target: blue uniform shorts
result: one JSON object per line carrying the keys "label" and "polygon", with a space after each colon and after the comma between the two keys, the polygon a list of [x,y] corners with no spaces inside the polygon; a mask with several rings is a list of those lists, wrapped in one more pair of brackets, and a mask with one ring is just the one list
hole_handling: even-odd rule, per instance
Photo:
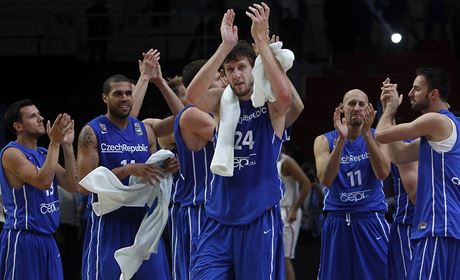
{"label": "blue uniform shorts", "polygon": [[383,213],[374,212],[358,213],[351,213],[329,212],[324,222],[322,236],[321,244],[320,267],[318,275],[318,279],[330,280],[333,279],[348,280],[357,279],[386,279],[387,273],[387,256],[389,237],[389,226],[384,217]]}
{"label": "blue uniform shorts", "polygon": [[413,258],[409,268],[408,279],[440,279],[447,280],[460,279],[460,267],[459,263],[460,257],[460,240],[448,237],[427,237],[418,240]]}
{"label": "blue uniform shorts", "polygon": [[400,279],[402,280],[407,278],[408,271],[412,257],[415,251],[415,242],[411,241],[410,236],[411,229],[411,225],[403,224],[392,224],[390,231],[390,238],[388,252],[388,279]]}
{"label": "blue uniform shorts", "polygon": [[213,219],[208,217],[205,222],[200,236],[194,265],[192,269],[192,279],[197,280],[201,279],[205,280],[212,279],[246,279],[250,280],[261,279],[285,279],[284,264],[283,237],[283,224],[281,217],[279,206],[275,206],[268,210],[261,216],[249,224],[243,225],[228,225],[222,224]]}
{"label": "blue uniform shorts", "polygon": [[52,235],[43,235],[24,230],[5,229],[1,232],[0,257],[0,274],[2,279],[16,279],[20,280],[27,279],[48,279],[59,280],[63,279],[63,273],[60,255],[55,239]]}

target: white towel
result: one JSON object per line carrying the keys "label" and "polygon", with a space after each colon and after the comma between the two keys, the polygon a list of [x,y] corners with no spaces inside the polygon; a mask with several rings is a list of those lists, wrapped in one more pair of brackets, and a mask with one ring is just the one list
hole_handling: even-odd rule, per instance
{"label": "white towel", "polygon": [[[271,85],[269,81],[266,77],[261,56],[260,58],[260,54],[256,59],[252,72],[254,80],[253,93],[251,97],[252,103],[255,108],[260,107],[264,105],[267,101],[272,102],[276,101],[276,94],[272,91]],[[282,49],[282,42],[278,41],[269,45],[270,48],[275,57],[278,61],[285,72],[289,70],[293,66],[293,62],[295,58],[294,54],[291,50],[287,49]]]}
{"label": "white towel", "polygon": [[[102,167],[98,167],[80,181],[81,185],[90,191],[97,193],[99,201],[93,204],[93,209],[97,215],[102,215],[115,210],[123,206],[136,206],[143,207],[147,205],[151,208],[153,203],[157,198],[157,206],[154,210],[150,209],[143,219],[141,223],[132,246],[119,249],[114,254],[115,258],[120,266],[121,272],[120,279],[131,279],[145,260],[149,259],[151,252],[156,253],[161,236],[168,219],[168,208],[171,190],[172,180],[172,174],[166,174],[166,177],[159,183],[152,185],[152,182],[144,182],[142,179],[131,176],[129,180],[131,186],[124,186],[112,172],[106,168]],[[169,151],[165,150],[161,150],[150,156],[146,163],[151,164],[160,165],[165,159],[175,156]]]}
{"label": "white towel", "polygon": [[[227,86],[222,95],[220,105],[220,121],[216,146],[215,151],[210,168],[212,172],[221,176],[229,177],[233,176],[234,162],[234,137],[237,124],[240,117],[240,112],[239,101],[237,97],[233,92],[230,86]],[[266,77],[260,55],[256,59],[254,67],[252,71],[254,79],[253,93],[251,97],[252,103],[254,107],[260,107],[264,105],[266,101],[272,102],[276,101],[276,95],[272,90],[270,83]],[[285,72],[292,67],[294,59],[294,53],[287,49],[282,49],[282,42],[276,42],[269,45],[276,59],[277,59]]]}
{"label": "white towel", "polygon": [[229,177],[233,176],[234,146],[234,136],[240,113],[239,101],[229,84],[222,94],[220,105],[220,121],[216,146],[214,155],[210,167],[212,172],[221,176]]}

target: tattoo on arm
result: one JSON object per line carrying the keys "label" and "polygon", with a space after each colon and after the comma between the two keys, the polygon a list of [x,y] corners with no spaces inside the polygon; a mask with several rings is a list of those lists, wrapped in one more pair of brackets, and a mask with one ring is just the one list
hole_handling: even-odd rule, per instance
{"label": "tattoo on arm", "polygon": [[79,136],[78,142],[80,147],[84,148],[88,148],[95,143],[93,139],[93,132],[92,134],[89,127],[85,127],[81,132]]}

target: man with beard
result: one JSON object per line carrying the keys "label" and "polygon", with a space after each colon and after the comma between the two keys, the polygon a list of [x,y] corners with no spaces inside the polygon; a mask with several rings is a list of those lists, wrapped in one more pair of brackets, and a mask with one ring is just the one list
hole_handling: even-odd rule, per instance
{"label": "man with beard", "polygon": [[[144,164],[151,154],[156,151],[155,138],[154,132],[150,126],[146,126],[135,118],[130,117],[132,106],[132,88],[131,81],[123,75],[113,75],[104,81],[102,99],[107,105],[107,113],[94,119],[84,126],[79,136],[77,161],[80,178],[85,176],[99,165],[107,167],[122,181],[124,185],[128,185],[129,176],[133,175],[148,180],[160,181],[164,172],[177,171],[177,160],[167,160],[162,168]],[[138,229],[143,218],[148,211],[148,207],[123,207],[102,216],[98,216],[92,211],[87,225],[84,243],[82,279],[118,279],[120,275],[120,269],[114,257],[114,252],[120,248],[132,245]],[[154,275],[156,279],[170,279],[168,264],[164,244],[160,241],[157,254],[152,254],[149,260],[145,260],[133,279],[149,279]],[[90,194],[87,207],[91,208],[98,199],[97,194]],[[84,193],[88,194],[87,190],[81,189]]]}
{"label": "man with beard", "polygon": [[[365,93],[357,89],[349,90],[344,96],[342,103],[336,108],[333,116],[334,130],[317,137],[314,143],[314,152],[318,177],[321,183],[326,186],[324,208],[327,213],[323,226],[321,245],[320,265],[318,279],[386,279],[385,269],[387,262],[388,239],[389,227],[384,217],[387,206],[382,188],[383,184],[382,180],[388,176],[390,169],[390,162],[382,147],[374,138],[374,131],[371,127],[376,114]],[[340,118],[343,112],[344,118]]]}
{"label": "man with beard", "polygon": [[[238,106],[236,129],[228,130],[229,152],[233,154],[229,173],[217,175],[211,183],[211,194],[205,205],[207,218],[202,227],[191,277],[193,279],[284,279],[283,228],[279,205],[283,192],[283,188],[277,173],[276,163],[280,152],[285,133],[287,115],[292,103],[292,93],[286,73],[280,66],[269,46],[268,31],[269,8],[265,3],[250,5],[246,14],[252,20],[251,33],[263,64],[266,76],[276,97],[276,101],[268,102],[257,108],[252,105],[251,100],[253,93],[253,69],[256,56],[253,48],[246,41],[238,41],[238,29],[234,24],[235,14],[233,10],[227,10],[222,20],[221,29],[222,41],[217,50],[201,69],[187,88],[186,97],[190,102],[202,110],[213,113],[223,110],[222,96],[228,93],[233,105]],[[209,89],[221,65],[230,87],[226,89]],[[222,128],[224,114],[220,114],[221,123],[218,136],[224,138]],[[218,142],[213,160],[218,152]]]}
{"label": "man with beard", "polygon": [[[419,160],[415,210],[414,213],[411,239],[418,243],[408,271],[408,279],[458,279],[457,263],[460,258],[460,190],[459,186],[460,162],[460,145],[458,139],[460,124],[459,120],[450,112],[447,100],[450,89],[450,84],[447,73],[440,69],[424,67],[416,70],[416,77],[409,95],[412,109],[423,114],[412,122],[395,125],[394,118],[403,96],[398,96],[397,85],[389,82],[384,84],[381,99],[386,106],[376,131],[376,140],[382,143],[388,143],[388,150],[392,161],[396,163],[404,163]],[[408,144],[402,141],[406,139],[416,139]]]}
{"label": "man with beard", "polygon": [[[9,106],[5,114],[5,124],[12,133],[16,135],[16,140],[9,142],[1,152],[0,183],[6,217],[5,225],[1,233],[0,252],[0,274],[3,279],[63,279],[63,274],[61,260],[58,248],[53,235],[59,224],[60,214],[58,192],[58,184],[70,192],[78,192],[79,187],[77,177],[75,158],[72,144],[74,139],[74,121],[66,114],[59,114],[53,124],[44,125],[44,119],[32,101],[27,99],[18,101]],[[48,149],[37,146],[37,139],[46,133],[50,138]],[[58,162],[61,146],[64,154],[65,170]]]}

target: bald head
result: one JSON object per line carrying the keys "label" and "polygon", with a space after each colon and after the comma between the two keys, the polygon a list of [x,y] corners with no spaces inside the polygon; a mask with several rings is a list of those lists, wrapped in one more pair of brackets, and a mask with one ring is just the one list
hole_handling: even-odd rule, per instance
{"label": "bald head", "polygon": [[368,101],[368,97],[362,90],[356,89],[352,89],[345,93],[344,97],[342,102],[345,104],[347,103],[345,102],[351,98],[355,98],[358,97],[358,99],[362,99],[364,96],[364,101],[365,99],[366,103],[370,102]]}

